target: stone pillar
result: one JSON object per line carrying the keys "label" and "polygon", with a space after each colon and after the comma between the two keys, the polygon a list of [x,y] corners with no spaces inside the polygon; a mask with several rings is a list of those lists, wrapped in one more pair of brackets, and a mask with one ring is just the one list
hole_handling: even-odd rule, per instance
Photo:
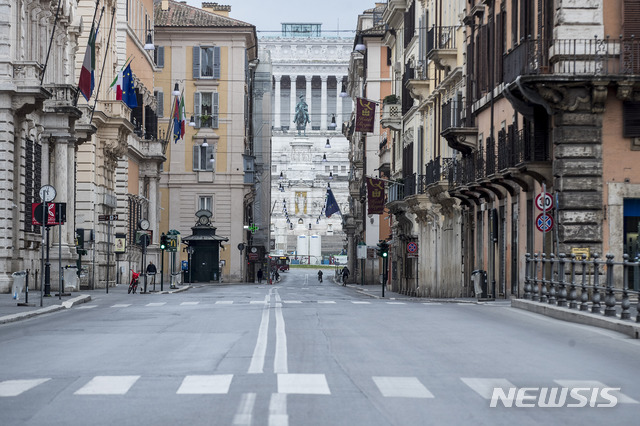
{"label": "stone pillar", "polygon": [[310,123],[308,123],[309,127],[312,128],[312,118],[313,116],[316,112],[313,110],[312,105],[312,89],[311,84],[312,80],[312,76],[305,76],[306,82],[306,86],[305,101],[307,102],[309,111],[309,117]]}
{"label": "stone pillar", "polygon": [[336,99],[336,122],[338,127],[337,130],[341,132],[343,119],[342,118],[342,103],[343,99],[340,95],[342,88],[342,77],[337,77]]}
{"label": "stone pillar", "polygon": [[591,110],[585,111],[558,111],[554,117],[553,141],[555,146],[553,163],[554,189],[559,192],[558,199],[558,215],[559,249],[559,253],[570,253],[572,247],[579,245],[591,247],[592,252],[602,253],[603,231],[602,224],[604,219],[603,208],[603,198],[602,127],[603,114],[594,114]]}
{"label": "stone pillar", "polygon": [[75,189],[75,140],[73,139],[67,144],[67,163],[66,167],[69,176],[73,177],[67,180],[67,194],[66,203],[67,221],[64,227],[62,242],[64,244],[69,244],[74,243],[75,237]]}
{"label": "stone pillar", "polygon": [[[149,178],[149,190],[148,194],[149,198],[148,219],[151,225],[154,237],[154,245],[159,244],[160,236],[159,230],[158,211],[157,197],[158,183],[159,178],[156,174],[152,174]],[[151,166],[155,167],[155,163]]]}
{"label": "stone pillar", "polygon": [[320,130],[325,131],[327,130],[327,76],[321,76],[321,111]]}
{"label": "stone pillar", "polygon": [[[65,202],[69,205],[68,194],[69,194],[68,187],[69,182],[68,157],[68,152],[69,140],[66,138],[56,138],[54,148],[54,153],[55,157],[54,164],[54,168],[55,172],[53,176],[54,180],[54,184],[57,194],[54,202],[60,203]],[[66,244],[66,239],[63,232],[62,243]],[[54,231],[54,236],[57,231],[57,225]]]}
{"label": "stone pillar", "polygon": [[293,125],[295,117],[295,107],[297,102],[296,97],[296,87],[297,75],[290,75],[291,82],[290,87],[290,112],[289,127],[295,130],[295,126]]}
{"label": "stone pillar", "polygon": [[275,81],[274,106],[274,130],[280,130],[282,126],[280,113],[281,111],[281,81],[282,75],[274,75]]}

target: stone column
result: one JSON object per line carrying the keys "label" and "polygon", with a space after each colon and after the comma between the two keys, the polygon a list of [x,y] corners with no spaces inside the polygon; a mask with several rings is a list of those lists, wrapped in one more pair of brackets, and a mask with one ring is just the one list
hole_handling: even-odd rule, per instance
{"label": "stone column", "polygon": [[280,113],[281,111],[281,81],[282,75],[274,75],[275,81],[274,106],[274,130],[280,130],[282,126]]}
{"label": "stone column", "polygon": [[295,107],[297,102],[296,97],[296,85],[297,75],[290,75],[291,82],[290,87],[290,112],[289,127],[295,130],[295,126],[293,125],[295,117]]}
{"label": "stone column", "polygon": [[74,176],[70,179],[67,179],[67,196],[66,200],[67,206],[66,205],[67,221],[65,227],[64,235],[62,239],[63,244],[68,243],[70,244],[74,242],[75,238],[75,181],[75,138],[69,141],[67,148],[67,163],[66,168],[70,176]]}
{"label": "stone column", "polygon": [[309,117],[310,123],[308,123],[309,128],[312,128],[312,118],[313,116],[316,112],[313,110],[312,105],[312,91],[311,86],[312,76],[305,76],[306,82],[306,86],[305,101],[307,102],[309,111]]}
{"label": "stone column", "polygon": [[338,127],[337,131],[341,131],[342,121],[343,123],[342,114],[342,103],[343,99],[340,95],[342,88],[342,77],[338,78],[336,75],[337,80],[336,97],[336,122]]}
{"label": "stone column", "polygon": [[[56,138],[55,142],[54,151],[55,160],[53,169],[55,170],[53,177],[57,195],[54,201],[60,203],[65,202],[69,205],[68,194],[69,175],[68,164],[68,152],[69,140],[66,138]],[[67,242],[63,232],[62,243],[64,244]],[[57,225],[54,230],[54,236],[57,231]]]}
{"label": "stone column", "polygon": [[[148,219],[151,225],[154,237],[154,245],[158,245],[160,238],[159,227],[158,214],[157,216],[158,206],[157,202],[158,198],[157,195],[158,181],[159,177],[155,174],[151,174],[149,177],[149,198]],[[149,166],[155,167],[155,164]]]}
{"label": "stone column", "polygon": [[327,130],[327,80],[328,76],[321,76],[321,111],[320,130],[325,131]]}

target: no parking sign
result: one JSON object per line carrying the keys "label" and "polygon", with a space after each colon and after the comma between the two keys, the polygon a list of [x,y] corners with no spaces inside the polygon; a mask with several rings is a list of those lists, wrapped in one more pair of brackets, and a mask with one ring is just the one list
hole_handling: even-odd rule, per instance
{"label": "no parking sign", "polygon": [[541,214],[537,216],[536,221],[536,228],[540,231],[544,233],[545,233],[551,230],[553,226],[553,219],[550,215],[546,214]]}

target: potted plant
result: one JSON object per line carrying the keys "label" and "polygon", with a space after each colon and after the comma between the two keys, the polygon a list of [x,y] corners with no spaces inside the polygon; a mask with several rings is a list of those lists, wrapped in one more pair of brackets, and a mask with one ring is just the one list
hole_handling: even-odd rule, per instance
{"label": "potted plant", "polygon": [[399,99],[396,94],[391,94],[386,96],[385,96],[383,100],[383,105],[388,104],[397,104],[399,103]]}

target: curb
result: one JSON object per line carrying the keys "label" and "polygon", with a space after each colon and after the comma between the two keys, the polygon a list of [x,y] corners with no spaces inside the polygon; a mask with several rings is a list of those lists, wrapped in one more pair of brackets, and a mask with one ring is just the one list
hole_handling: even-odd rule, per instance
{"label": "curb", "polygon": [[180,287],[176,289],[163,291],[162,292],[158,292],[155,294],[171,294],[183,292],[188,290],[193,286],[189,285],[187,286]]}
{"label": "curb", "polygon": [[585,325],[598,327],[618,332],[629,336],[636,339],[640,339],[640,323],[636,323],[631,320],[623,320],[611,317],[605,317],[599,314],[593,314],[588,312],[545,304],[528,300],[518,299],[513,299],[511,305],[512,307],[543,315],[557,319]]}
{"label": "curb", "polygon": [[46,307],[41,309],[9,315],[4,316],[0,318],[0,324],[4,324],[18,321],[36,316],[54,312],[59,311],[64,309],[68,309],[78,304],[85,303],[89,302],[91,299],[91,295],[81,295],[79,296],[64,302],[60,305],[54,305]]}

